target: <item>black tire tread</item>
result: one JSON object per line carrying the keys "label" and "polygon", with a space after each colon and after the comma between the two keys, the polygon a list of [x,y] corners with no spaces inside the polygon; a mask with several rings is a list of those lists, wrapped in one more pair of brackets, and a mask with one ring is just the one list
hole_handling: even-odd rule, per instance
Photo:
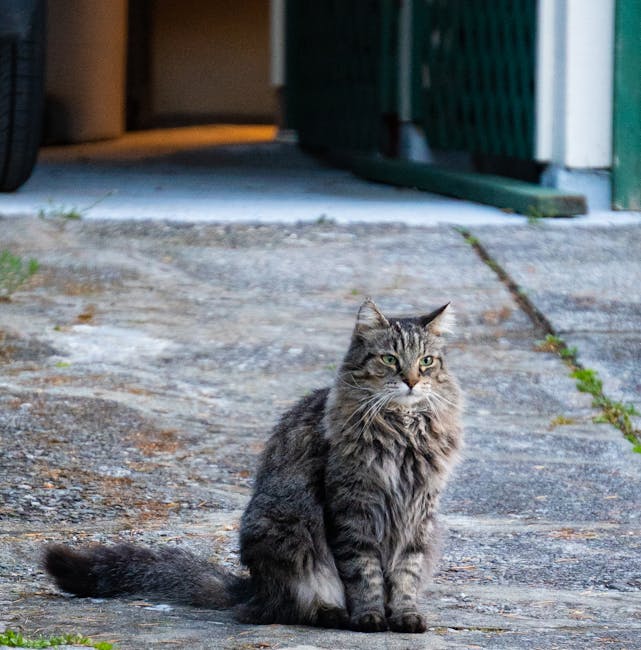
{"label": "black tire tread", "polygon": [[45,9],[44,2],[39,2],[33,16],[28,35],[24,38],[16,39],[4,39],[0,41],[0,191],[13,191],[22,185],[29,177],[34,167],[40,143],[44,96],[44,31]]}

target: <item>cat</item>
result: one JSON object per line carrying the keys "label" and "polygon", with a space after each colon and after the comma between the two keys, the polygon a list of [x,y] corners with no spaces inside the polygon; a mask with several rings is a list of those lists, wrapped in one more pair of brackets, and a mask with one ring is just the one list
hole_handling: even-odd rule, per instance
{"label": "cat", "polygon": [[331,388],[319,389],[303,398],[281,417],[266,445],[260,461],[252,497],[242,517],[240,532],[240,558],[249,571],[248,577],[235,576],[179,548],[167,547],[157,550],[132,545],[94,546],[76,550],[58,544],[45,549],[45,568],[62,590],[81,596],[107,597],[122,594],[139,594],[211,608],[233,608],[239,621],[256,624],[281,623],[348,629],[367,632],[392,631],[418,633],[426,631],[426,621],[417,608],[417,595],[438,558],[439,528],[436,519],[439,496],[456,461],[462,444],[460,391],[444,360],[444,337],[452,317],[448,304],[426,315],[412,318],[387,318],[369,298],[360,307],[348,350]]}

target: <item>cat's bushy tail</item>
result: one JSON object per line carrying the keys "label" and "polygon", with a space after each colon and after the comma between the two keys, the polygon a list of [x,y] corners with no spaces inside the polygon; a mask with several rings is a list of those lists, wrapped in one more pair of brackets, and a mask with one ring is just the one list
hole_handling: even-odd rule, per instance
{"label": "cat's bushy tail", "polygon": [[79,596],[108,597],[130,594],[159,598],[167,601],[217,609],[232,607],[249,597],[249,579],[238,577],[180,548],[170,547],[155,550],[127,544],[110,546],[91,546],[78,550],[55,544],[45,550],[44,567],[62,590]]}

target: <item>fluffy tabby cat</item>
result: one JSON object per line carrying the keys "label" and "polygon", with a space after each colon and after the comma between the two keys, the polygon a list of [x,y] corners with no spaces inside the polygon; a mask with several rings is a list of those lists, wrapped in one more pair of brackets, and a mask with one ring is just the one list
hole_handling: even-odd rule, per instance
{"label": "fluffy tabby cat", "polygon": [[360,307],[351,343],[333,386],[305,397],[280,419],[262,455],[252,497],[242,518],[240,541],[241,561],[249,570],[249,577],[237,577],[179,548],[149,549],[130,545],[98,546],[77,550],[58,546],[48,547],[44,564],[61,589],[82,596],[102,597],[133,593],[213,608],[235,607],[239,620],[252,623],[293,623],[367,631],[424,632],[427,626],[416,605],[417,595],[437,556],[438,530],[435,518],[440,494],[457,457],[461,441],[459,388],[445,365],[443,336],[449,320],[447,304],[427,315],[411,318],[386,318],[369,298]]}

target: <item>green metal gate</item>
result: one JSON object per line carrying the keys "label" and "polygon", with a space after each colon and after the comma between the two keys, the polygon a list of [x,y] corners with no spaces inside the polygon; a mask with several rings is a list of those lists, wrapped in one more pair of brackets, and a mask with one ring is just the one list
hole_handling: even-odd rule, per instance
{"label": "green metal gate", "polygon": [[535,93],[536,0],[417,0],[414,37],[420,40],[420,75],[415,75],[415,83],[421,84],[423,106],[417,108],[431,148],[454,150],[528,160],[534,157]]}
{"label": "green metal gate", "polygon": [[[415,44],[412,77],[412,117],[421,123],[433,148],[526,159],[533,158],[536,0],[418,0],[414,0],[411,38]],[[289,122],[298,130],[302,144],[315,147],[379,151],[386,135],[383,130],[398,109],[398,77],[397,72],[399,3],[389,0],[291,0],[288,4],[288,91]]]}
{"label": "green metal gate", "polygon": [[[301,146],[340,153],[356,173],[370,178],[466,198],[537,216],[579,215],[586,210],[584,197],[505,178],[443,170],[429,165],[375,156],[394,154],[394,144],[408,120],[423,129],[432,150],[467,152],[479,160],[507,161],[509,174],[516,167],[530,167],[534,159],[537,0],[287,0],[287,125],[297,130]],[[525,160],[525,166],[512,163]]]}
{"label": "green metal gate", "polygon": [[287,4],[287,120],[289,125],[298,131],[300,141],[304,146],[325,149],[373,151],[378,150],[383,132],[383,116],[392,110],[393,72],[393,59],[395,54],[394,23],[395,9],[393,0],[360,0],[349,2],[342,0],[290,0]]}

